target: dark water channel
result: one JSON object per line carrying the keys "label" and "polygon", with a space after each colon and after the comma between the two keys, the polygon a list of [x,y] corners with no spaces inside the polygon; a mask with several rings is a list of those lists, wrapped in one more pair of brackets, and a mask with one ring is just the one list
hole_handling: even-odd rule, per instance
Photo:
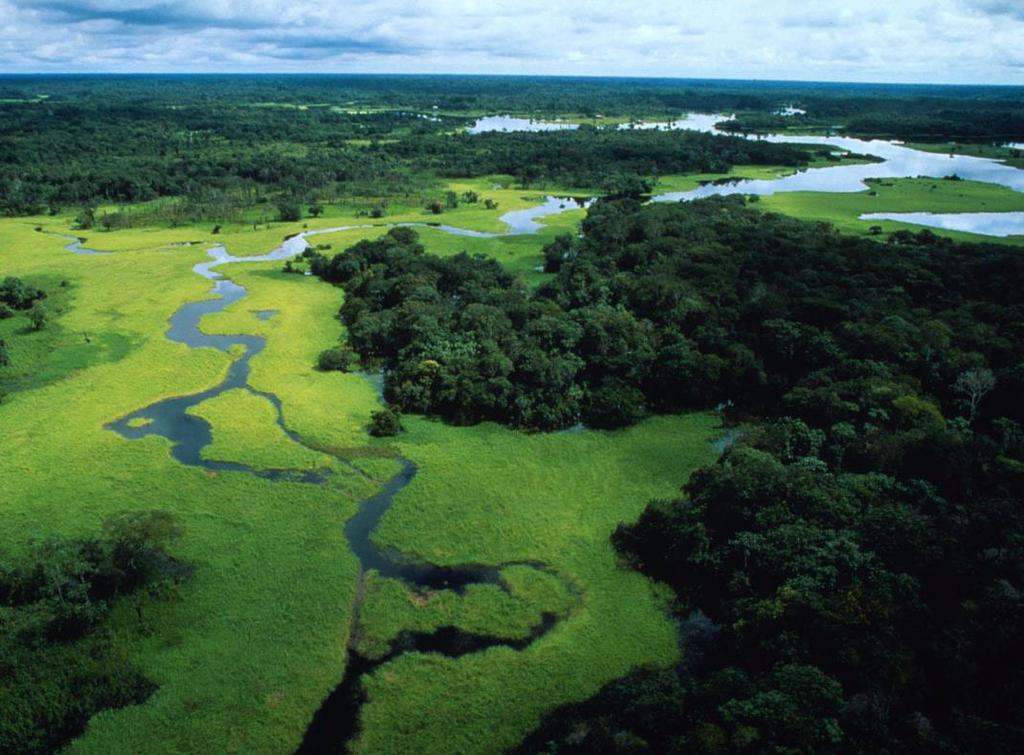
{"label": "dark water channel", "polygon": [[[155,435],[170,441],[172,457],[182,464],[213,470],[243,472],[269,480],[319,485],[332,476],[330,470],[286,469],[260,470],[244,464],[204,459],[201,452],[212,442],[212,428],[205,419],[187,413],[190,408],[230,390],[241,389],[271,401],[277,410],[277,422],[293,442],[309,447],[300,435],[286,426],[277,395],[256,390],[249,383],[251,359],[265,349],[265,338],[254,335],[209,335],[199,330],[202,317],[222,311],[244,298],[247,289],[222,276],[215,268],[235,262],[273,261],[293,256],[307,248],[306,236],[346,229],[310,232],[286,239],[281,246],[266,255],[233,258],[221,245],[210,249],[211,261],[195,265],[194,272],[214,282],[210,299],[183,304],[170,318],[166,338],[193,348],[212,348],[235,356],[222,383],[201,392],[159,400],[106,425],[129,441]],[[538,562],[518,562],[487,566],[481,565],[438,566],[374,545],[372,534],[398,494],[410,484],[418,471],[413,461],[396,455],[401,469],[373,496],[360,502],[356,513],[343,529],[349,546],[360,562],[359,586],[352,616],[352,629],[358,625],[366,572],[376,569],[382,576],[402,581],[413,591],[450,589],[462,594],[469,585],[492,584],[507,592],[509,588],[501,578],[501,570],[513,566],[527,566],[557,577],[580,602],[578,588],[569,578]],[[431,632],[407,632],[398,637],[389,653],[381,659],[367,659],[349,649],[345,672],[339,671],[339,683],[311,720],[299,751],[305,753],[341,752],[358,731],[359,710],[363,700],[361,677],[405,652],[439,653],[453,658],[497,646],[523,649],[550,632],[566,616],[546,613],[525,638],[509,639],[466,632],[448,625]],[[515,215],[508,224],[511,232],[534,232],[540,228],[534,221],[537,217],[577,205],[549,199],[544,205]],[[365,474],[343,456],[336,456],[354,474]],[[263,310],[256,313],[261,319],[273,316],[273,311]]]}

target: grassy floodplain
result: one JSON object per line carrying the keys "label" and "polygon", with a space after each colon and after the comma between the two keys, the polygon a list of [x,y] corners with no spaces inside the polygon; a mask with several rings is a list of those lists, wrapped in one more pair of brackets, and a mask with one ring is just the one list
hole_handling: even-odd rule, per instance
{"label": "grassy floodplain", "polygon": [[[352,596],[355,561],[345,550],[339,526],[354,509],[355,498],[286,483],[275,485],[237,473],[218,475],[172,463],[165,442],[152,438],[129,444],[102,425],[153,400],[209,388],[223,377],[229,357],[210,350],[193,351],[165,340],[166,318],[185,300],[205,298],[209,284],[188,271],[206,254],[199,248],[143,249],[97,257],[78,257],[65,252],[61,240],[32,232],[32,223],[3,221],[3,270],[28,276],[60,272],[72,283],[76,303],[58,322],[71,332],[91,332],[99,350],[103,335],[113,334],[133,345],[120,359],[94,362],[46,386],[10,394],[0,407],[4,449],[0,459],[0,488],[4,489],[2,540],[5,553],[18,554],[31,538],[52,534],[79,535],[95,531],[106,515],[123,510],[156,509],[174,511],[186,527],[179,554],[199,567],[176,600],[153,606],[148,632],[137,642],[140,666],[160,687],[146,705],[99,714],[73,749],[85,752],[198,751],[214,737],[229,750],[288,750],[341,664],[346,611]],[[320,314],[301,299],[282,318]],[[145,247],[146,239],[125,232],[120,240],[129,248]],[[319,337],[313,334],[306,342],[312,360]],[[63,360],[59,348],[48,357],[56,364]],[[268,423],[261,432],[278,430]]]}
{"label": "grassy floodplain", "polygon": [[1024,150],[999,144],[950,142],[944,143],[914,142],[906,144],[910,148],[931,152],[958,155],[964,155],[999,160],[1015,167],[1024,168]]}
{"label": "grassy floodplain", "polygon": [[496,752],[515,745],[558,700],[581,699],[634,666],[671,664],[678,651],[672,626],[665,619],[655,591],[619,566],[607,536],[618,522],[640,515],[640,501],[665,495],[680,482],[676,470],[692,469],[711,459],[715,420],[708,416],[652,419],[634,429],[612,434],[591,432],[528,436],[488,424],[456,431],[426,420],[413,420],[399,447],[422,466],[421,476],[401,495],[376,536],[380,544],[419,552],[436,563],[498,562],[539,559],[572,578],[582,592],[581,606],[551,633],[519,653],[502,647],[456,659],[408,654],[377,670],[369,681],[369,702],[362,711],[365,731],[356,748],[361,752],[462,752],[483,749]]}
{"label": "grassy floodplain", "polygon": [[[970,181],[953,181],[935,178],[871,180],[869,189],[859,193],[829,194],[809,192],[782,193],[761,198],[760,207],[801,218],[831,223],[844,232],[860,235],[868,234],[873,226],[880,226],[885,234],[904,229],[920,230],[921,226],[893,221],[861,220],[859,215],[880,212],[933,212],[937,213],[1002,212],[1024,211],[1024,194],[999,186]],[[946,230],[930,229],[938,234],[965,241],[1019,244],[1024,243],[1024,237],[999,238]]]}
{"label": "grassy floodplain", "polygon": [[[555,630],[522,651],[499,647],[457,659],[411,653],[381,667],[368,679],[358,752],[448,752],[511,747],[553,708],[585,697],[637,666],[670,664],[679,653],[659,589],[618,564],[607,537],[619,522],[635,519],[650,498],[672,496],[692,470],[711,459],[715,419],[704,415],[652,419],[627,431],[527,435],[491,425],[455,429],[421,418],[407,418],[408,432],[393,444],[368,439],[365,426],[380,400],[364,377],[315,371],[316,354],[341,340],[340,292],[307,276],[284,274],[279,262],[232,264],[221,271],[249,291],[235,306],[201,321],[204,332],[261,334],[267,348],[252,360],[251,386],[280,397],[286,425],[304,438],[298,446],[279,428],[271,402],[241,391],[227,393],[192,410],[212,424],[214,440],[205,456],[262,468],[330,468],[336,476],[324,487],[269,481],[234,472],[214,473],[174,463],[163,440],[126,441],[103,428],[106,423],[161,398],[201,391],[221,382],[231,357],[211,350],[192,350],[164,339],[168,317],[184,302],[207,298],[211,284],[190,271],[215,242],[237,255],[267,253],[289,233],[347,225],[372,225],[311,238],[335,251],[385,232],[388,222],[438,222],[500,234],[500,214],[531,206],[546,194],[588,196],[586,187],[513,188],[508,176],[452,183],[454,192],[477,191],[482,201],[432,216],[419,207],[395,205],[380,221],[355,215],[350,208],[328,205],[320,218],[293,223],[228,223],[214,236],[210,224],[87,233],[89,245],[112,253],[100,256],[72,256],[62,240],[33,229],[71,232],[70,216],[0,220],[1,269],[48,290],[52,321],[40,333],[27,333],[23,315],[0,323],[16,365],[3,374],[1,486],[10,492],[0,509],[0,544],[16,555],[34,535],[89,533],[110,513],[128,509],[166,509],[178,514],[186,527],[179,554],[199,567],[174,601],[154,605],[142,634],[126,619],[123,628],[144,672],[160,686],[146,704],[98,714],[73,752],[194,752],[216,740],[226,751],[281,752],[295,748],[312,713],[341,676],[359,566],[342,538],[342,523],[398,468],[388,451],[393,447],[421,468],[376,532],[377,543],[442,564],[542,561],[579,589],[572,597],[551,576],[525,566],[504,571],[508,593],[486,585],[466,593],[412,593],[402,584],[371,575],[354,646],[369,657],[384,655],[399,633],[451,625],[519,640],[549,611],[565,617]],[[908,179],[875,183],[870,191],[849,195],[786,194],[763,198],[761,208],[829,222],[862,235],[873,224],[856,218],[871,211],[998,211],[1023,209],[1019,193],[971,182]],[[489,255],[536,284],[543,245],[557,234],[575,231],[582,209],[547,219],[538,235],[471,239],[420,228],[425,249],[441,256],[467,251]],[[662,176],[657,191],[685,190],[722,175]],[[739,167],[729,177],[779,177],[784,169]]]}
{"label": "grassy floodplain", "polygon": [[[207,298],[211,284],[190,271],[214,242],[239,255],[267,252],[304,223],[227,227],[214,237],[208,225],[90,232],[87,244],[112,253],[99,256],[70,255],[61,239],[34,230],[70,231],[70,216],[0,220],[2,273],[17,275],[50,291],[52,322],[39,334],[12,333],[12,355],[48,377],[45,384],[12,381],[0,409],[4,433],[0,486],[11,493],[0,508],[3,550],[16,555],[33,536],[90,533],[111,513],[128,509],[173,510],[186,529],[177,554],[199,567],[173,600],[152,605],[143,633],[125,617],[123,629],[144,673],[160,686],[144,705],[99,713],[71,749],[78,752],[193,752],[216,740],[227,751],[284,752],[297,746],[311,713],[340,678],[358,567],[341,534],[344,521],[396,468],[383,442],[371,442],[364,429],[379,399],[365,378],[314,370],[316,354],[343,336],[334,318],[340,292],[311,278],[281,273],[279,262],[238,264],[222,270],[249,293],[226,311],[203,319],[204,332],[263,334],[268,346],[252,360],[252,387],[278,395],[288,427],[302,434],[304,447],[284,436],[270,402],[242,391],[228,392],[192,410],[212,424],[214,440],[205,455],[261,468],[325,466],[334,468],[338,479],[325,487],[269,481],[234,472],[216,473],[175,463],[161,438],[128,442],[103,425],[160,398],[199,392],[220,382],[232,357],[209,349],[193,350],[166,340],[167,319],[183,302]],[[644,578],[618,566],[607,537],[616,524],[636,517],[649,497],[673,495],[692,469],[712,458],[713,417],[661,418],[625,432],[530,436],[491,426],[457,429],[414,418],[397,448],[421,467],[418,478],[399,498],[378,534],[380,542],[440,563],[543,560],[579,588],[578,606],[548,574],[512,566],[503,575],[511,592],[482,589],[461,599],[444,594],[410,602],[401,585],[370,585],[363,640],[383,647],[400,631],[451,623],[482,632],[501,626],[509,636],[523,636],[543,612],[568,612],[563,624],[523,652],[501,648],[455,660],[412,654],[382,668],[371,680],[361,751],[439,751],[486,741],[496,749],[516,743],[552,707],[585,697],[635,666],[671,663],[678,651],[657,590]],[[480,251],[532,275],[545,239],[573,228],[583,211],[563,214],[536,238],[461,239],[425,229],[424,244],[435,254]],[[541,192],[494,188],[498,210],[465,206],[440,217],[445,223],[500,232],[499,214],[531,205]],[[317,237],[337,250],[384,231],[373,227]],[[308,228],[368,222],[363,218],[327,213]],[[465,711],[501,711],[496,726],[466,721]],[[386,218],[388,222],[433,220],[418,209]],[[444,707],[425,704],[436,684],[448,689]],[[351,459],[362,474],[347,473],[331,454]],[[256,311],[278,310],[262,321]]]}

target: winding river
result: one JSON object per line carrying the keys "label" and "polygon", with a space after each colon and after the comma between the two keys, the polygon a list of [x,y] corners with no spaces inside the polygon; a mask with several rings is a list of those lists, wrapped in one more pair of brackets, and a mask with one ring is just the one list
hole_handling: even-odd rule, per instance
{"label": "winding river", "polygon": [[66,250],[75,254],[89,256],[104,255],[109,253],[105,252],[83,247],[86,239],[66,234],[54,232],[46,232],[49,234],[63,239],[68,242],[65,246]]}
{"label": "winding river", "polygon": [[[573,580],[540,561],[519,561],[492,565],[470,564],[440,567],[376,545],[371,536],[397,494],[406,488],[418,473],[413,461],[395,454],[400,470],[373,496],[361,502],[344,527],[345,538],[360,565],[351,630],[359,623],[367,571],[376,570],[381,576],[402,581],[412,590],[452,590],[462,595],[469,585],[489,584],[509,593],[501,571],[512,566],[525,566],[559,579],[575,603],[563,613],[541,612],[540,621],[522,638],[511,639],[464,631],[451,625],[428,632],[405,632],[399,635],[388,654],[375,660],[361,656],[350,646],[343,678],[311,720],[299,752],[343,752],[347,742],[358,733],[358,715],[363,699],[361,677],[401,654],[411,651],[441,653],[453,658],[499,645],[522,650],[547,634],[578,607],[582,594]],[[286,426],[279,397],[272,393],[258,390],[249,385],[250,361],[266,347],[265,337],[253,335],[208,335],[199,330],[202,317],[222,311],[246,297],[246,289],[227,278],[216,269],[233,263],[274,261],[293,257],[306,249],[311,236],[373,226],[345,226],[303,233],[286,239],[279,247],[263,255],[234,257],[220,244],[209,249],[210,260],[194,265],[193,272],[213,282],[211,299],[185,303],[170,317],[166,338],[193,348],[213,348],[226,353],[242,353],[232,361],[226,376],[219,384],[202,392],[160,400],[108,424],[106,428],[130,440],[156,435],[170,440],[172,457],[182,464],[219,471],[248,473],[268,480],[321,485],[333,474],[328,470],[290,469],[258,469],[244,464],[203,458],[203,451],[213,440],[211,427],[204,418],[188,413],[188,409],[232,389],[242,389],[272,402],[277,412],[277,422],[293,442],[325,454],[326,450],[308,445],[298,433]],[[534,233],[542,227],[536,219],[577,205],[574,201],[550,197],[541,205],[502,216],[510,233]],[[438,229],[458,236],[499,237],[439,224]],[[66,249],[78,254],[100,254],[94,250],[82,249],[80,239],[72,238]],[[352,474],[366,474],[341,455],[333,454]],[[273,317],[273,310],[262,310],[260,318]],[[411,223],[395,225],[425,226],[429,224]]]}
{"label": "winding river", "polygon": [[[868,180],[923,177],[940,179],[949,176],[1001,186],[1024,193],[1024,171],[993,159],[916,150],[897,142],[882,140],[866,140],[840,136],[773,135],[744,137],[754,140],[827,147],[876,158],[878,162],[805,169],[784,177],[772,179],[753,179],[708,183],[689,191],[663,193],[652,198],[656,202],[690,201],[710,196],[738,194],[767,196],[787,192],[853,193],[869,190]],[[1024,234],[1024,213],[906,213],[864,216],[860,219],[887,219],[944,229],[1001,237]],[[732,115],[691,113],[677,119],[620,124],[618,129],[686,130],[732,136],[738,136],[718,129],[717,124],[734,119]],[[480,119],[469,130],[470,134],[491,131],[544,131],[571,128],[574,124],[498,116]]]}
{"label": "winding river", "polygon": [[[897,142],[882,140],[866,140],[841,136],[811,136],[784,134],[774,134],[765,136],[749,136],[745,138],[773,142],[828,147],[877,158],[879,162],[855,165],[841,165],[807,169],[782,178],[761,180],[750,179],[718,184],[708,184],[692,191],[667,193],[657,196],[654,201],[686,201],[714,195],[740,194],[769,195],[788,192],[853,193],[868,190],[868,179],[887,179],[920,177],[941,178],[955,175],[962,179],[998,185],[1024,193],[1024,171],[993,159],[929,152],[913,149]],[[677,123],[691,123],[691,128],[709,133],[727,134],[717,128],[717,123],[730,120],[733,116],[717,115],[694,115]]]}
{"label": "winding river", "polygon": [[[276,409],[277,421],[291,441],[323,453],[324,449],[312,447],[285,423],[280,400],[275,394],[254,389],[249,382],[251,360],[265,348],[265,338],[254,335],[208,335],[199,330],[202,317],[224,310],[244,298],[247,291],[217,270],[233,263],[284,260],[305,251],[309,237],[348,230],[397,226],[432,227],[447,234],[476,238],[535,233],[543,227],[537,220],[588,204],[573,199],[548,196],[540,205],[502,215],[506,233],[485,233],[442,224],[418,223],[352,225],[305,232],[284,240],[275,250],[256,256],[233,256],[220,244],[209,249],[209,260],[196,264],[192,271],[213,283],[211,298],[183,304],[170,318],[166,338],[193,348],[212,348],[230,354],[241,352],[231,363],[227,375],[218,385],[197,393],[160,400],[110,423],[107,428],[130,440],[156,435],[170,440],[172,458],[183,464],[213,470],[246,473],[272,481],[321,485],[333,474],[328,470],[290,469],[258,469],[244,464],[203,458],[203,451],[212,441],[212,428],[204,418],[188,413],[190,408],[230,390],[241,389],[270,401]],[[771,194],[788,191],[845,192],[864,191],[866,179],[923,176],[941,177],[950,174],[1024,191],[1024,171],[987,159],[920,152],[895,143],[834,137],[794,137],[780,134],[768,140],[830,146],[880,158],[882,162],[863,165],[845,165],[807,170],[774,180],[743,180],[722,184],[706,185],[692,191],[659,195],[653,201],[690,200],[717,194]],[[357,513],[344,525],[345,538],[360,564],[356,602],[352,612],[353,627],[359,620],[366,573],[371,570],[405,583],[411,590],[449,589],[462,593],[469,585],[490,584],[509,591],[500,573],[510,566],[526,566],[559,578],[579,605],[581,592],[569,577],[540,562],[437,566],[374,545],[372,534],[398,494],[414,480],[418,470],[411,460],[395,455],[400,468],[375,495],[359,503]],[[340,752],[358,731],[362,676],[404,652],[439,652],[453,657],[499,645],[523,649],[550,632],[567,614],[542,613],[541,621],[524,637],[514,640],[466,632],[450,625],[431,632],[401,634],[385,657],[371,660],[349,648],[346,669],[340,682],[313,717],[299,752]],[[681,119],[666,127],[713,131],[724,116],[708,115]],[[68,252],[95,256],[104,253],[82,246],[83,239],[56,233],[67,241]],[[528,130],[550,130],[544,126],[565,128],[568,124],[541,124],[525,121]],[[350,474],[365,474],[346,458],[336,456]],[[984,234],[995,227],[982,220],[973,229]],[[504,120],[499,125],[509,131],[521,125]],[[1006,217],[990,219],[1004,232]],[[263,320],[275,314],[270,310],[258,313]],[[662,126],[634,123],[634,127],[655,128]]]}

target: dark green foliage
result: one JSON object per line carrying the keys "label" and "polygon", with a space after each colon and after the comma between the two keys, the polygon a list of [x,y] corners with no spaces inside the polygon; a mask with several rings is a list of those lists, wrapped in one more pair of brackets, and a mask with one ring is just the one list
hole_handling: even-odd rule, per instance
{"label": "dark green foliage", "polygon": [[[1022,423],[1024,416],[1015,396],[1024,378],[1018,347],[1024,317],[1015,293],[1024,283],[1021,255],[1004,247],[957,244],[928,233],[897,235],[892,247],[843,236],[826,227],[754,212],[735,196],[682,205],[642,206],[630,200],[598,202],[588,213],[582,239],[558,238],[544,252],[549,267],[558,269],[556,279],[532,293],[492,261],[464,255],[441,260],[424,254],[412,229],[395,229],[377,241],[363,242],[331,259],[313,254],[311,272],[346,288],[341,314],[356,352],[384,362],[387,397],[407,411],[436,414],[459,424],[489,419],[525,428],[556,429],[583,420],[604,428],[626,425],[653,411],[676,411],[731,403],[749,414],[791,414],[823,429],[844,423],[886,433],[884,440],[832,449],[852,462],[867,464],[869,451],[886,472],[908,463],[925,464],[933,443],[959,445],[946,419],[959,417],[983,427],[1001,417]],[[966,458],[946,470],[950,477],[971,472]],[[992,385],[962,376],[992,376]]]}
{"label": "dark green foliage", "polygon": [[302,219],[302,214],[301,209],[297,201],[291,200],[283,200],[277,204],[278,214],[278,220],[285,222],[294,222]]}
{"label": "dark green foliage", "polygon": [[48,319],[48,311],[44,303],[40,300],[35,300],[27,313],[30,324],[33,330],[42,330],[45,326]]}
{"label": "dark green foliage", "polygon": [[[679,697],[681,714],[667,725],[682,752],[698,746],[711,730],[733,750],[763,751],[767,749],[894,751],[1015,752],[1024,740],[1016,697],[1023,684],[1024,605],[1015,585],[1020,585],[1024,528],[1020,472],[1014,480],[997,473],[980,489],[944,497],[924,479],[837,470],[826,462],[829,435],[794,419],[761,426],[717,464],[693,476],[684,499],[651,504],[636,525],[620,527],[613,539],[635,566],[673,586],[683,607],[699,609],[721,628],[707,677],[690,682]],[[748,681],[724,696],[717,680],[725,673]],[[804,713],[788,707],[787,697],[805,706]],[[985,447],[983,437],[967,442]]]}
{"label": "dark green foliage", "polygon": [[21,279],[7,275],[0,284],[0,305],[5,305],[11,309],[18,310],[28,310],[38,301],[46,298],[46,293],[40,289],[24,283]]}
{"label": "dark green foliage", "polygon": [[11,365],[10,351],[7,343],[4,339],[0,339],[0,367],[5,367]]}
{"label": "dark green foliage", "polygon": [[615,429],[631,425],[643,419],[648,413],[644,394],[637,388],[616,379],[612,378],[595,385],[587,395],[582,407],[582,421],[586,426],[596,429]]}
{"label": "dark green foliage", "polygon": [[545,262],[544,271],[548,273],[556,273],[560,270],[563,263],[575,257],[579,247],[579,240],[572,235],[566,234],[558,237],[552,242],[544,247],[543,253]]}
{"label": "dark green foliage", "polygon": [[[87,205],[77,218],[78,228],[91,228],[96,222],[95,203],[134,203],[162,197],[179,197],[181,204],[164,209],[160,218],[173,221],[241,219],[241,209],[261,200],[282,198],[289,203],[311,201],[318,196],[382,196],[407,194],[429,182],[389,156],[351,145],[348,140],[388,136],[398,129],[408,138],[452,126],[451,122],[437,123],[403,112],[351,115],[317,107],[302,111],[251,107],[235,86],[196,92],[176,81],[166,93],[170,101],[162,99],[159,85],[126,100],[131,83],[97,97],[94,90],[105,88],[102,81],[85,82],[83,91],[32,106],[0,104],[0,144],[6,158],[0,165],[0,212],[13,215],[34,213],[62,205]],[[52,160],[55,149],[64,157]]]}
{"label": "dark green foliage", "polygon": [[87,230],[92,228],[95,223],[95,208],[87,206],[83,208],[81,212],[75,217],[75,227],[80,230]]}
{"label": "dark green foliage", "polygon": [[[677,596],[685,661],[670,675],[644,673],[606,688],[594,700],[554,715],[526,745],[529,751],[780,752],[1020,752],[1024,746],[1024,717],[1017,702],[1024,688],[1024,443],[1021,402],[1024,262],[1012,249],[952,243],[928,233],[902,235],[890,246],[840,236],[829,228],[754,213],[732,199],[675,207],[595,206],[579,252],[545,293],[559,302],[627,306],[653,328],[654,359],[637,377],[651,405],[666,408],[732,401],[731,415],[752,417],[719,462],[694,474],[680,499],[651,502],[637,523],[618,527],[612,541],[632,566],[668,584]],[[685,631],[694,615],[705,617],[717,631],[700,637]],[[640,339],[627,349],[642,363],[648,359]],[[626,365],[603,351],[607,370]]]}
{"label": "dark green foliage", "polygon": [[399,410],[393,407],[389,407],[384,409],[372,412],[369,433],[375,437],[391,437],[396,436],[404,430],[401,420],[401,414]]}
{"label": "dark green foliage", "polygon": [[612,175],[602,186],[607,196],[611,198],[639,198],[652,192],[651,182],[641,176],[629,174]]}
{"label": "dark green foliage", "polygon": [[351,349],[344,345],[323,350],[318,356],[317,365],[318,369],[322,371],[332,371],[349,372],[356,361],[356,355]]}
{"label": "dark green foliage", "polygon": [[602,186],[619,196],[635,196],[650,192],[650,186],[644,176],[688,172],[722,172],[737,164],[803,165],[807,160],[807,152],[798,147],[692,132],[675,132],[586,128],[572,131],[534,133],[524,132],[439,135],[379,145],[373,151],[388,154],[410,163],[418,169],[446,177],[457,177],[505,174],[515,176],[523,187],[543,181],[553,181],[576,186]]}
{"label": "dark green foliage", "polygon": [[123,629],[115,632],[108,627],[111,612],[120,600],[131,600],[141,623],[145,602],[162,596],[191,573],[191,568],[171,556],[168,549],[182,532],[170,513],[158,512],[124,512],[105,521],[102,536],[78,539],[51,538],[32,543],[27,557],[15,566],[0,565],[0,680],[0,751],[7,753],[55,752],[83,731],[90,717],[103,709],[141,703],[156,688],[131,664],[129,640]]}
{"label": "dark green foliage", "polygon": [[311,257],[311,271],[324,279],[345,285],[346,297],[341,311],[353,349],[365,356],[382,360],[385,366],[385,392],[388,399],[405,411],[437,414],[459,425],[493,419],[523,427],[548,429],[573,425],[579,419],[581,390],[577,381],[584,363],[576,352],[585,331],[551,302],[536,300],[494,261],[464,254],[445,259],[425,255],[412,228],[395,228],[376,241],[363,241],[330,259],[317,255]]}

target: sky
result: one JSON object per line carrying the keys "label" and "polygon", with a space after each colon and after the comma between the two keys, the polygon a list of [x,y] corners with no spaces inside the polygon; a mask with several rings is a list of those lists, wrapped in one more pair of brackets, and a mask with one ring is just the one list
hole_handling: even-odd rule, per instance
{"label": "sky", "polygon": [[52,72],[306,72],[541,74],[778,79],[891,82],[1024,84],[1024,0],[569,0],[390,0],[386,2],[295,0],[0,0],[0,71],[11,73]]}

